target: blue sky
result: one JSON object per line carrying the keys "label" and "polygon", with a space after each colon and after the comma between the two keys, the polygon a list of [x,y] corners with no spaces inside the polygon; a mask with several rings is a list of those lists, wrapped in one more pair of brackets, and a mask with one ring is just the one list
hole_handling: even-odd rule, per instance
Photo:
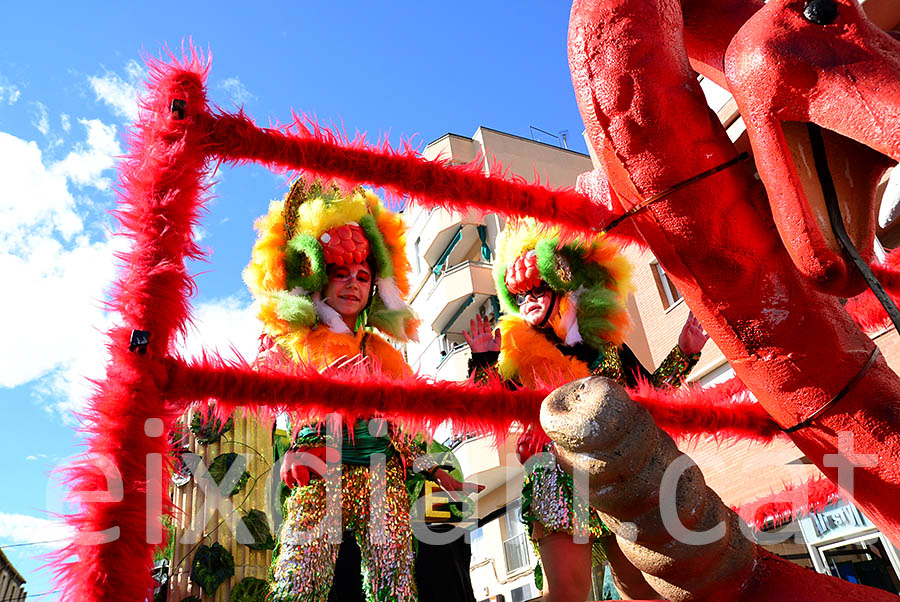
{"label": "blue sky", "polygon": [[[567,5],[561,2],[394,2],[201,3],[130,3],[67,3],[3,2],[0,23],[0,244],[0,271],[5,281],[0,314],[0,453],[8,466],[0,495],[0,546],[55,539],[64,535],[45,512],[60,509],[59,491],[47,474],[80,450],[71,413],[83,404],[88,389],[83,377],[103,375],[104,355],[102,331],[114,320],[99,305],[116,271],[113,252],[122,246],[108,212],[115,204],[115,157],[122,154],[124,129],[137,113],[133,95],[143,76],[143,55],[157,55],[164,44],[176,49],[188,38],[214,54],[208,92],[215,103],[229,110],[241,104],[260,124],[289,120],[291,108],[317,115],[320,121],[342,123],[348,132],[365,131],[371,140],[388,131],[394,144],[406,136],[424,144],[448,132],[471,136],[480,125],[530,138],[529,125],[555,133],[567,129],[570,148],[586,152],[566,60]],[[250,354],[258,331],[240,275],[253,241],[252,220],[284,192],[284,179],[255,166],[219,170],[210,210],[198,233],[210,254],[208,263],[194,266],[200,291],[193,302],[202,333],[190,337],[188,348],[233,346]],[[31,595],[54,589],[35,556],[53,548],[49,545],[3,548],[25,579]],[[54,593],[34,600],[56,600]]]}

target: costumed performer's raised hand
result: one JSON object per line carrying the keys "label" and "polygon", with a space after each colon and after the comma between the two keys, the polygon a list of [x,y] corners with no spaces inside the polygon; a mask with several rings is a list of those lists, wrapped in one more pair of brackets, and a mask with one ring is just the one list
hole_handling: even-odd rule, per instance
{"label": "costumed performer's raised hand", "polygon": [[705,344],[709,337],[701,325],[691,311],[689,313],[678,340],[678,345],[685,354],[692,355],[700,352]]}
{"label": "costumed performer's raised hand", "polygon": [[488,320],[479,314],[476,318],[470,321],[470,329],[468,332],[464,331],[463,335],[470,348],[473,353],[478,353],[490,351],[500,352],[501,336],[499,329],[493,330]]}

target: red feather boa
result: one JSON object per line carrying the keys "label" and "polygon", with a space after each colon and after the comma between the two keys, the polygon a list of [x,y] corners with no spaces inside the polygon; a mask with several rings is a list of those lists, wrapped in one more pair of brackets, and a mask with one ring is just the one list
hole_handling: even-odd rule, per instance
{"label": "red feather boa", "polygon": [[[121,316],[120,325],[109,331],[109,361],[105,380],[98,382],[82,420],[88,450],[80,461],[63,472],[73,500],[80,502],[81,513],[64,517],[78,534],[73,542],[51,556],[63,602],[130,602],[149,599],[154,583],[150,571],[154,546],[147,537],[160,526],[160,513],[148,508],[148,498],[170,513],[167,435],[179,410],[163,403],[153,370],[153,358],[164,357],[170,350],[173,335],[183,329],[189,316],[188,297],[195,287],[185,268],[184,259],[203,255],[191,236],[200,211],[207,152],[195,128],[189,127],[196,117],[196,107],[206,106],[204,86],[208,63],[194,52],[182,64],[168,65],[151,60],[148,94],[142,101],[143,116],[130,133],[130,153],[120,166],[120,209],[116,214],[121,224],[121,234],[131,239],[131,251],[120,256],[123,266],[108,306]],[[150,331],[151,337],[145,354],[128,351],[132,329]],[[182,120],[175,120],[170,109],[172,98],[187,100],[187,112]],[[148,474],[147,463],[157,453],[164,464],[162,474]],[[100,545],[95,534],[105,531],[111,541]]]}
{"label": "red feather boa", "polygon": [[[186,405],[198,400],[214,399],[224,416],[238,407],[268,409],[268,417],[284,410],[302,417],[320,417],[328,413],[337,413],[348,418],[374,414],[386,415],[415,431],[430,431],[445,420],[452,421],[457,431],[489,433],[501,440],[507,436],[514,422],[527,426],[538,425],[540,405],[550,390],[509,389],[496,377],[485,383],[438,381],[416,375],[400,380],[381,373],[371,366],[328,371],[325,375],[306,365],[287,364],[283,371],[256,371],[241,361],[226,361],[214,355],[186,362],[173,358],[167,362],[160,388],[171,403]],[[747,438],[768,442],[781,433],[779,427],[749,395],[744,384],[735,378],[714,387],[687,385],[677,389],[656,389],[645,382],[629,392],[632,399],[646,407],[658,425],[676,438],[708,434],[735,439]]]}
{"label": "red feather boa", "polygon": [[799,485],[790,485],[780,492],[763,497],[733,509],[747,524],[759,531],[779,526],[809,515],[812,512],[818,512],[841,499],[846,499],[834,483],[823,477],[816,477]]}
{"label": "red feather boa", "polygon": [[[310,129],[297,119],[293,132],[257,129],[244,115],[210,115],[203,90],[209,64],[194,52],[179,65],[150,61],[150,79],[140,119],[129,136],[130,153],[121,166],[121,209],[116,213],[133,247],[120,257],[124,265],[108,306],[122,317],[119,325],[109,332],[110,359],[105,380],[99,382],[83,419],[88,451],[84,460],[66,471],[66,480],[82,511],[65,519],[81,536],[53,556],[62,602],[128,602],[147,599],[154,584],[150,574],[153,546],[146,534],[160,524],[160,515],[147,507],[158,498],[167,514],[170,465],[158,475],[147,475],[146,460],[157,454],[168,464],[167,434],[185,406],[199,399],[218,398],[221,413],[238,407],[284,409],[307,415],[339,411],[347,417],[381,412],[414,428],[430,428],[449,417],[459,429],[486,431],[505,439],[513,422],[537,423],[539,403],[548,391],[509,391],[496,380],[480,387],[470,383],[435,382],[416,377],[399,383],[376,374],[321,374],[299,366],[286,373],[256,372],[240,361],[230,365],[213,356],[187,363],[171,356],[173,335],[182,331],[189,317],[188,297],[195,287],[185,268],[185,259],[202,256],[191,235],[202,207],[204,173],[210,156],[230,161],[259,161],[294,169],[303,168],[416,195],[427,203],[453,208],[477,207],[510,215],[530,215],[556,223],[572,233],[608,220],[610,211],[569,189],[556,191],[493,174],[485,178],[478,165],[456,166],[421,160],[408,146],[401,152],[368,146],[361,140],[342,145],[338,136],[315,125]],[[679,437],[707,431],[770,440],[776,428],[735,382],[706,391],[694,388],[662,393],[642,385],[632,392],[636,400],[646,405],[662,428]],[[128,351],[131,331],[148,330],[152,336],[145,353]],[[118,533],[112,541],[99,546],[87,533]],[[105,475],[90,458],[102,457],[114,469]],[[90,500],[86,493],[112,491],[105,501]],[[116,480],[121,480],[121,496],[116,493]]]}
{"label": "red feather boa", "polygon": [[231,162],[260,162],[277,169],[303,170],[328,178],[340,179],[358,185],[362,183],[382,187],[394,194],[415,199],[417,203],[465,212],[473,208],[486,212],[496,212],[511,217],[531,216],[560,226],[565,237],[577,234],[596,235],[593,226],[610,222],[614,216],[608,208],[569,188],[551,189],[536,182],[532,184],[511,173],[496,161],[491,164],[489,176],[485,176],[483,159],[462,165],[452,165],[448,159],[424,160],[407,141],[401,150],[392,149],[386,140],[380,144],[370,146],[362,136],[352,140],[308,119],[296,117],[292,125],[279,129],[260,129],[244,113],[206,115],[203,126],[207,133],[210,155]]}
{"label": "red feather boa", "polygon": [[659,389],[644,381],[640,381],[637,387],[628,391],[631,398],[648,409],[657,424],[675,438],[691,437],[703,434],[712,434],[718,437],[739,439],[746,438],[766,443],[783,434],[779,426],[759,404],[751,398],[748,388],[735,376],[728,381],[709,387],[686,384],[676,389]]}
{"label": "red feather boa", "polygon": [[360,416],[384,415],[412,432],[429,432],[446,420],[452,420],[455,429],[461,432],[475,431],[492,434],[499,440],[506,439],[514,422],[529,424],[537,423],[544,392],[525,389],[510,390],[496,377],[481,385],[470,382],[438,381],[415,375],[399,380],[369,364],[321,373],[309,365],[289,363],[279,370],[255,370],[239,360],[226,361],[217,356],[207,356],[191,361],[169,360],[161,388],[170,403],[185,406],[199,400],[214,399],[220,412],[225,417],[239,407],[256,412],[264,419],[286,411],[300,421],[336,413],[351,421]]}

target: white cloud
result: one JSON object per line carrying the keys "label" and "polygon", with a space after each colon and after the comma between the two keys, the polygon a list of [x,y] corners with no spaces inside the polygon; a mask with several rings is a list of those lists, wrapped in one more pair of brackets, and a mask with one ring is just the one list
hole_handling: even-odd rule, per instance
{"label": "white cloud", "polygon": [[79,186],[92,186],[101,190],[109,189],[110,180],[102,175],[105,171],[114,167],[115,157],[122,153],[116,134],[116,127],[112,125],[107,125],[98,120],[79,119],[79,121],[87,130],[87,144],[76,144],[75,148],[62,160],[54,165],[52,169],[60,173],[70,181]]}
{"label": "white cloud", "polygon": [[69,133],[71,129],[71,123],[70,116],[64,113],[60,115],[60,120],[62,129],[67,133]]}
{"label": "white cloud", "polygon": [[22,140],[11,135],[0,132],[0,213],[0,239],[3,243],[0,247],[6,251],[24,247],[26,233],[35,230],[46,236],[56,231],[66,239],[70,239],[84,227],[82,221],[75,211],[75,200],[69,192],[64,174],[50,172],[44,165],[41,151],[34,142]]}
{"label": "white cloud", "polygon": [[20,256],[9,253],[0,255],[0,270],[8,281],[18,283],[14,293],[1,300],[2,314],[0,321],[5,340],[15,342],[0,347],[0,386],[15,387],[44,377],[48,378],[40,390],[53,394],[55,407],[61,410],[76,409],[87,396],[90,389],[85,377],[102,377],[106,356],[105,341],[100,330],[110,327],[110,319],[99,305],[115,273],[113,252],[119,239],[90,242],[82,235],[70,246],[64,246],[50,236],[36,234],[30,237],[30,252]]}
{"label": "white cloud", "polygon": [[235,104],[242,105],[250,101],[255,100],[256,96],[247,89],[238,77],[232,77],[224,80],[218,84],[218,87],[226,92]]}
{"label": "white cloud", "polygon": [[102,334],[96,329],[108,327],[110,319],[99,305],[115,273],[114,251],[126,242],[95,227],[93,237],[85,224],[92,201],[82,197],[76,198],[69,189],[72,184],[102,188],[109,183],[103,176],[113,163],[112,155],[119,152],[114,128],[95,121],[81,120],[87,131],[87,142],[79,145],[60,162],[48,166],[35,143],[0,132],[0,268],[9,292],[0,298],[0,329],[7,344],[0,346],[0,387],[14,387],[40,380],[40,391],[53,394],[52,406],[64,412],[81,406],[88,390],[84,376],[102,376],[106,355]]}
{"label": "white cloud", "polygon": [[[99,314],[84,317],[83,327],[70,329],[69,336],[79,336],[77,353],[71,353],[73,346],[65,360],[59,362],[59,367],[42,380],[40,388],[42,395],[53,400],[51,407],[69,420],[73,412],[81,411],[92,391],[89,379],[98,380],[104,377],[108,356],[105,333],[112,325],[112,315]],[[216,352],[227,358],[235,357],[235,352],[247,361],[252,361],[256,354],[260,329],[256,307],[235,297],[227,297],[197,304],[194,309],[193,325],[189,327],[186,340],[175,343],[178,349],[185,357],[198,357],[202,351]],[[93,299],[88,292],[79,292],[81,299]],[[80,308],[87,310],[90,304],[82,303]]]}
{"label": "white cloud", "polygon": [[48,542],[34,547],[46,549],[57,549],[63,547],[68,539],[72,538],[74,534],[73,529],[61,521],[47,519],[28,515],[4,513],[0,512],[0,539],[10,543],[23,543]]}
{"label": "white cloud", "polygon": [[188,357],[198,357],[203,350],[218,352],[224,357],[234,357],[234,351],[248,361],[252,361],[256,355],[261,326],[257,316],[258,309],[255,304],[242,300],[238,295],[200,303],[195,307],[193,324],[188,330],[186,339],[178,345],[179,351]]}
{"label": "white cloud", "polygon": [[[40,399],[66,419],[82,408],[92,389],[87,379],[103,378],[108,357],[105,334],[115,319],[101,305],[116,274],[115,252],[123,250],[129,241],[92,225],[97,207],[112,200],[105,194],[94,200],[84,195],[107,187],[114,156],[120,152],[115,128],[96,120],[80,120],[87,137],[59,162],[50,163],[35,143],[0,132],[0,271],[7,285],[7,294],[0,296],[0,331],[6,344],[0,346],[0,387],[14,387],[31,384]],[[254,359],[260,330],[255,309],[246,298],[235,296],[198,303],[194,310],[195,326],[180,347],[187,356],[196,356],[202,348],[231,357],[233,348],[248,361]]]}
{"label": "white cloud", "polygon": [[39,101],[35,101],[34,104],[36,108],[36,113],[31,123],[41,133],[46,136],[49,132],[49,118],[47,109],[45,105]]}
{"label": "white cloud", "polygon": [[146,75],[145,69],[136,61],[132,59],[126,65],[124,78],[115,73],[107,72],[102,76],[89,76],[89,84],[95,93],[97,100],[103,101],[110,106],[115,114],[126,119],[130,122],[136,121],[138,117],[138,109],[137,100],[139,83]]}
{"label": "white cloud", "polygon": [[19,99],[21,95],[21,91],[17,86],[10,84],[0,75],[0,103],[4,102],[9,105],[15,104]]}

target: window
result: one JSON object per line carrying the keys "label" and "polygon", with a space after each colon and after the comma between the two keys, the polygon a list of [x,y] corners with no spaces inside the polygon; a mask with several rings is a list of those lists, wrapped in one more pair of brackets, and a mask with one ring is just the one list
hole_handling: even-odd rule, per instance
{"label": "window", "polygon": [[529,560],[527,545],[527,534],[520,533],[504,541],[504,555],[508,574],[521,570],[528,566]]}
{"label": "window", "polygon": [[507,505],[507,511],[505,515],[505,520],[506,534],[507,538],[511,537],[516,534],[525,532],[525,525],[521,519],[521,501],[519,500],[514,501]]}
{"label": "window", "polygon": [[540,594],[533,585],[529,583],[523,586],[511,590],[510,595],[512,602],[526,602],[538,598]]}
{"label": "window", "polygon": [[415,267],[416,273],[420,273],[422,271],[421,264],[421,254],[420,249],[421,243],[421,239],[420,237],[415,240],[414,245]]}
{"label": "window", "polygon": [[508,574],[512,573],[527,567],[530,561],[528,549],[528,539],[525,526],[521,521],[520,512],[520,504],[517,500],[516,504],[510,504],[505,516],[506,538],[503,543],[504,555]]}
{"label": "window", "polygon": [[651,267],[664,308],[668,309],[673,306],[682,299],[681,294],[670,280],[663,269],[657,261],[651,262]]}

